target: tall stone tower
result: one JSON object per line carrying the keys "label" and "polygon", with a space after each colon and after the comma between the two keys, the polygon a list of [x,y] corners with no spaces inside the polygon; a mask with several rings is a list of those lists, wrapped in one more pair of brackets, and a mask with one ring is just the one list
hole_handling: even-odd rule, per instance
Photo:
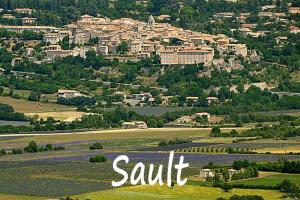
{"label": "tall stone tower", "polygon": [[149,18],[148,22],[148,26],[150,30],[153,30],[155,26],[155,20],[153,16],[151,15]]}

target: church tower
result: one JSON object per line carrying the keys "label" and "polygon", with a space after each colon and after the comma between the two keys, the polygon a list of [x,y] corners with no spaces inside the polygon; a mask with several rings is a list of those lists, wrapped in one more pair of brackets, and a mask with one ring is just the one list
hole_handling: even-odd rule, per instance
{"label": "church tower", "polygon": [[150,30],[153,30],[155,26],[155,20],[153,16],[151,15],[148,21],[148,26]]}

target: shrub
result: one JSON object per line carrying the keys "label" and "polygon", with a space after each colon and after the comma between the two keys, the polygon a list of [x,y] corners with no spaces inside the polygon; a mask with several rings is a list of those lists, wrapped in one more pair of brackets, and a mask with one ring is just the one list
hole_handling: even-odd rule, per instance
{"label": "shrub", "polygon": [[286,180],[282,181],[279,185],[278,183],[278,188],[280,188],[280,191],[286,193],[292,198],[296,198],[296,199],[300,197],[300,189],[297,185],[293,183],[288,180]]}
{"label": "shrub", "polygon": [[39,101],[40,99],[41,93],[37,92],[33,92],[35,91],[31,92],[28,98],[29,101]]}
{"label": "shrub", "polygon": [[218,127],[213,127],[210,134],[211,137],[218,137],[221,133],[221,129]]}
{"label": "shrub", "polygon": [[62,146],[60,146],[53,147],[53,145],[52,144],[48,144],[44,147],[38,146],[35,141],[31,141],[28,146],[24,148],[24,152],[31,153],[41,152],[50,151],[56,151],[63,150],[66,148]]}
{"label": "shrub", "polygon": [[221,189],[225,192],[228,192],[234,188],[229,184],[225,183],[221,185]]}
{"label": "shrub", "polygon": [[65,149],[65,147],[61,146],[56,146],[55,148],[54,146],[54,151],[66,150]]}
{"label": "shrub", "polygon": [[0,152],[0,156],[2,156],[6,154],[6,151],[3,149],[1,149]]}
{"label": "shrub", "polygon": [[101,155],[96,155],[98,156],[93,157],[92,156],[89,160],[89,162],[95,163],[93,162],[106,162],[107,160],[107,158]]}
{"label": "shrub", "polygon": [[90,145],[90,150],[94,150],[103,149],[103,147],[101,143],[98,142],[94,143],[91,147]]}
{"label": "shrub", "polygon": [[290,192],[290,188],[292,187],[293,183],[292,183],[288,180],[284,180],[277,186],[279,187],[281,192],[288,193]]}
{"label": "shrub", "polygon": [[20,149],[12,149],[12,154],[22,154],[22,150]]}
{"label": "shrub", "polygon": [[53,145],[51,144],[47,144],[45,148],[45,151],[52,151],[53,149]]}
{"label": "shrub", "polygon": [[31,141],[28,146],[24,148],[24,150],[25,152],[34,153],[38,152],[38,147],[35,141]]}
{"label": "shrub", "polygon": [[69,99],[60,97],[57,100],[57,102],[58,104],[74,106],[91,106],[95,104],[96,103],[96,99],[93,97],[89,97],[79,96],[81,97],[67,98]]}
{"label": "shrub", "polygon": [[157,145],[160,146],[167,146],[169,144],[167,142],[163,141],[162,141]]}
{"label": "shrub", "polygon": [[4,104],[0,103],[0,112],[4,112],[8,113],[9,111],[9,113],[14,112],[14,108],[11,106],[7,104]]}

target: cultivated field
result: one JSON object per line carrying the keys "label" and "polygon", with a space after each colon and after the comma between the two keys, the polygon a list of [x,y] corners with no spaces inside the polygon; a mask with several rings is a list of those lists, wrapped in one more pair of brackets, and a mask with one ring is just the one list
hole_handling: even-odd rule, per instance
{"label": "cultivated field", "polygon": [[22,99],[15,99],[13,98],[0,96],[0,103],[7,104],[8,104],[14,107],[14,108],[17,112],[28,113],[36,113],[47,112],[66,111],[75,110],[75,108],[67,106],[59,105],[54,103],[50,103],[34,102],[29,101]]}
{"label": "cultivated field", "polygon": [[[138,200],[155,199],[206,199],[210,200],[220,197],[228,198],[234,194],[257,194],[263,196],[267,199],[279,199],[283,194],[276,191],[264,190],[254,190],[236,189],[229,193],[225,193],[217,188],[206,187],[196,184],[170,189],[166,187],[156,187],[142,186],[113,189],[111,185],[111,180],[117,180],[121,178],[112,170],[112,161],[119,155],[128,155],[130,163],[126,165],[122,164],[122,168],[129,172],[137,162],[160,164],[167,165],[170,150],[174,150],[172,146],[166,148],[158,147],[158,142],[179,139],[187,139],[194,142],[185,145],[207,146],[228,145],[237,145],[230,143],[235,138],[212,140],[208,137],[210,129],[201,128],[195,129],[157,129],[135,130],[103,130],[78,133],[67,133],[20,135],[14,135],[0,136],[0,148],[10,151],[14,148],[22,149],[31,141],[36,141],[40,147],[50,143],[56,146],[63,146],[67,149],[60,151],[53,151],[0,156],[0,199],[26,200],[31,199],[57,199],[64,196],[74,196],[81,200],[88,198],[93,200],[102,199],[122,200],[133,199]],[[176,153],[174,162],[177,162],[180,155],[184,155],[186,162],[190,163],[190,167],[184,171],[183,177],[198,181],[199,169],[210,162],[223,165],[231,165],[233,161],[246,159],[259,162],[266,161],[276,161],[283,157],[292,160],[300,159],[300,156],[276,155],[259,154],[255,155],[239,154],[191,154],[183,153]],[[261,143],[256,141],[251,145],[264,146],[284,143],[293,144],[290,140],[282,141],[266,140]],[[88,163],[89,158],[96,155],[104,155],[109,160],[105,163]],[[261,181],[272,182],[271,178],[278,175],[273,173],[272,176],[265,176],[258,179],[251,179],[246,181]],[[92,151],[88,147],[98,141],[103,145],[104,149]],[[276,183],[280,181],[282,177],[276,177]],[[299,177],[291,176],[292,182]],[[252,143],[246,143],[239,143],[239,145],[248,145]],[[230,128],[222,131],[230,131]]]}

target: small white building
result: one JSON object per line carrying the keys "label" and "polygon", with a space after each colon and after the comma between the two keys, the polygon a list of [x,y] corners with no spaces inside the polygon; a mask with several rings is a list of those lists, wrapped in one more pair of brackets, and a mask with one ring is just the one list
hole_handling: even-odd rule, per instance
{"label": "small white building", "polygon": [[199,100],[199,97],[186,97],[186,102],[190,102],[195,103]]}
{"label": "small white building", "polygon": [[183,116],[179,118],[174,122],[179,123],[189,123],[193,121],[193,118],[190,116]]}
{"label": "small white building", "polygon": [[216,97],[208,97],[206,98],[208,105],[212,105],[211,104],[219,101],[220,100]]}
{"label": "small white building", "polygon": [[146,129],[148,128],[146,123],[142,121],[137,121],[135,122],[126,122],[122,123],[122,128],[125,129]]}
{"label": "small white building", "polygon": [[16,19],[14,18],[16,17],[11,14],[3,14],[2,17],[4,19]]}
{"label": "small white building", "polygon": [[86,96],[82,94],[78,91],[74,90],[58,90],[58,95],[56,96],[63,98],[68,98],[66,99],[71,98],[84,96]]}
{"label": "small white building", "polygon": [[97,46],[97,53],[100,55],[108,55],[109,51],[109,50],[108,46],[98,45]]}
{"label": "small white building", "polygon": [[16,13],[29,14],[29,15],[32,14],[33,10],[34,9],[26,8],[17,8],[14,10]]}
{"label": "small white building", "polygon": [[35,24],[37,19],[36,18],[32,18],[26,17],[25,18],[21,18],[22,24],[26,25]]}
{"label": "small white building", "polygon": [[192,117],[193,119],[202,118],[210,119],[211,118],[211,114],[206,112],[199,112],[201,113],[196,113],[192,115]]}
{"label": "small white building", "polygon": [[200,172],[200,177],[202,178],[206,178],[204,179],[208,178],[211,178],[215,176],[215,171],[214,171],[211,169],[201,169]]}
{"label": "small white building", "polygon": [[132,96],[134,100],[146,101],[148,99],[152,98],[152,97],[151,93],[142,93],[140,94],[133,94]]}

